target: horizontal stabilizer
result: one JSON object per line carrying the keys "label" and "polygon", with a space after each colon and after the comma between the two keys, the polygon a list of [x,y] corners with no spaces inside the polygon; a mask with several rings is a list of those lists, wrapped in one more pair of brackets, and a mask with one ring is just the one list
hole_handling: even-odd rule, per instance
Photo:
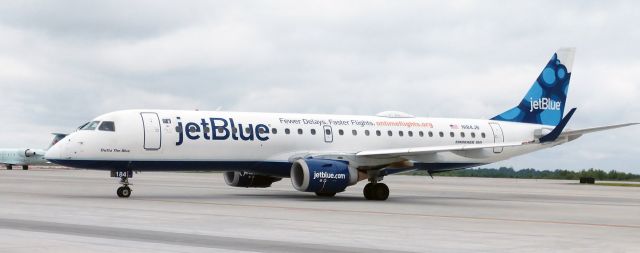
{"label": "horizontal stabilizer", "polygon": [[601,131],[607,130],[624,127],[640,124],[640,123],[624,123],[626,124],[621,124],[613,125],[598,127],[590,128],[575,130],[571,130],[565,131],[560,134],[560,137],[578,137],[584,134]]}

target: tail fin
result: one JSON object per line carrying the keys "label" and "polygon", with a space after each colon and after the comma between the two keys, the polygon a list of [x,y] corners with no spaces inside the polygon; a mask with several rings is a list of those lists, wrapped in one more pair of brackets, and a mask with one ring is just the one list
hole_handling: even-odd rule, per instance
{"label": "tail fin", "polygon": [[551,58],[518,106],[517,106],[491,119],[494,120],[529,123],[555,126],[559,124],[563,116],[571,74],[571,70],[573,63],[575,52],[575,48],[561,48]]}
{"label": "tail fin", "polygon": [[51,133],[55,136],[54,137],[51,143],[47,149],[48,149],[53,146],[58,142],[63,139],[63,138],[67,136],[67,134],[57,133]]}

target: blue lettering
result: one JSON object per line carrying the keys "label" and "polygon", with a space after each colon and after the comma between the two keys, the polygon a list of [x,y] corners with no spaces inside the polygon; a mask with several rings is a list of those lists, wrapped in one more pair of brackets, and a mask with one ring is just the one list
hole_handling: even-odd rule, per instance
{"label": "blue lettering", "polygon": [[238,130],[235,126],[234,122],[232,118],[229,119],[229,120],[231,127],[232,130],[231,137],[233,140],[238,140],[238,135],[237,137]]}
{"label": "blue lettering", "polygon": [[265,141],[269,139],[269,137],[267,136],[261,136],[261,134],[265,134],[265,135],[269,133],[269,129],[266,125],[262,124],[258,124],[257,126],[256,124],[256,128],[255,135],[256,133],[256,138],[261,141]]}
{"label": "blue lettering", "polygon": [[[186,133],[185,133],[188,138],[192,140],[196,140],[200,138],[200,137],[197,133],[198,133],[200,132],[200,127],[198,124],[191,122],[190,122],[185,125],[185,129]],[[197,134],[193,135],[192,135],[192,133],[196,133]]]}
{"label": "blue lettering", "polygon": [[[241,139],[246,141],[247,140],[254,140],[253,134],[254,132],[253,125],[251,124],[249,124],[247,128],[244,128],[241,123],[238,126]],[[248,136],[243,135],[246,133]]]}
{"label": "blue lettering", "polygon": [[177,125],[176,130],[178,133],[178,142],[176,142],[176,146],[178,146],[182,144],[183,142],[183,131],[184,133],[182,126],[182,122],[178,121],[180,120],[180,117],[177,117]]}
{"label": "blue lettering", "polygon": [[201,123],[203,131],[203,136],[205,140],[210,140],[210,139],[209,135],[208,135],[210,131],[206,130],[208,129],[207,126],[209,125],[206,121],[205,119],[201,119]]}
{"label": "blue lettering", "polygon": [[193,140],[197,140],[201,138],[207,140],[228,140],[230,136],[232,140],[254,141],[253,140],[265,141],[269,140],[269,136],[270,130],[268,126],[264,124],[251,124],[240,124],[236,125],[233,118],[209,118],[209,121],[203,119],[199,122],[181,122],[179,117],[177,117],[177,125],[176,130],[178,133],[178,139],[175,145],[179,146],[183,144],[186,138]]}
{"label": "blue lettering", "polygon": [[[230,132],[227,128],[228,124],[228,123],[225,119],[221,118],[210,118],[211,125],[212,129],[212,135],[211,139],[214,140],[224,140],[229,138]],[[221,129],[223,134],[225,135],[217,136],[222,133],[220,131]],[[223,122],[220,124],[216,125],[216,122]]]}

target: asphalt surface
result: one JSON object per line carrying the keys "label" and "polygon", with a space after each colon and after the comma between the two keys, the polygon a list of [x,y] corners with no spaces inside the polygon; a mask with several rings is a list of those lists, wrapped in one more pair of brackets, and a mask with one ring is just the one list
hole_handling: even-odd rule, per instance
{"label": "asphalt surface", "polygon": [[319,198],[312,194],[294,191],[287,178],[266,189],[233,188],[226,185],[220,173],[138,173],[131,179],[133,192],[129,200],[116,197],[117,179],[109,178],[109,172],[77,170],[35,169],[30,171],[14,170],[0,170],[0,252],[110,252],[127,250],[133,252],[640,252],[640,187],[625,187],[582,185],[572,181],[499,179],[396,176],[387,177],[384,181],[392,189],[388,201],[366,201],[362,195],[363,182],[332,198]]}

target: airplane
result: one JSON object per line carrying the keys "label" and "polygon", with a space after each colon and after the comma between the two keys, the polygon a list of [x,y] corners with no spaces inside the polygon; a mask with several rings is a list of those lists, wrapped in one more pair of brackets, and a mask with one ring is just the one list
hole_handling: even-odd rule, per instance
{"label": "airplane", "polygon": [[226,184],[236,187],[267,187],[284,178],[289,178],[294,189],[304,192],[312,192],[321,197],[332,197],[360,181],[368,180],[362,192],[367,200],[386,200],[389,195],[389,187],[381,182],[386,176],[412,170],[423,170],[430,174],[479,166],[573,141],[584,134],[638,124],[632,123],[574,130],[564,129],[577,108],[571,109],[563,118],[575,48],[561,48],[553,55],[526,94],[516,106],[490,119],[422,118],[401,112],[389,111],[372,116],[243,112],[163,110],[125,110],[108,113],[97,117],[66,137],[47,151],[45,158],[53,163],[72,167],[110,171],[112,177],[119,177],[121,186],[115,191],[119,197],[128,198],[131,193],[129,180],[135,171],[222,171]]}
{"label": "airplane", "polygon": [[[46,151],[45,149],[19,148],[12,148],[8,149],[0,149],[0,164],[4,164],[8,170],[12,170],[13,166],[16,165],[22,166],[22,170],[28,170],[29,165],[44,165],[51,164],[44,158]],[[48,146],[50,147],[56,144],[60,140],[66,136],[65,134],[53,133],[54,137],[53,142]]]}

